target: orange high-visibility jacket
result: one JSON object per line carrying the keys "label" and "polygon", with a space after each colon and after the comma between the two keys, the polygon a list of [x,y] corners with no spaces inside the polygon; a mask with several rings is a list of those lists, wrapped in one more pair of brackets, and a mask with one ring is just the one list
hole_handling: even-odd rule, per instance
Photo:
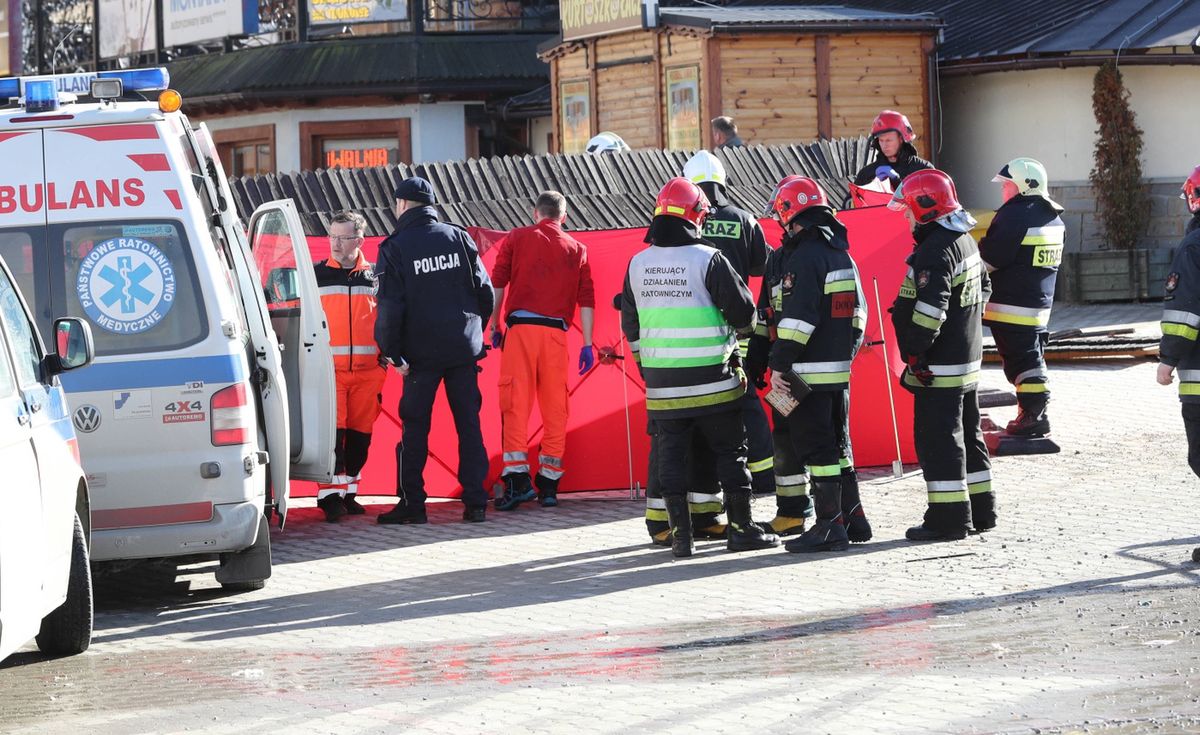
{"label": "orange high-visibility jacket", "polygon": [[332,258],[314,266],[322,304],[329,327],[331,349],[336,370],[378,369],[379,351],[374,336],[377,305],[376,301],[377,281],[372,264],[360,253],[354,268],[346,269]]}

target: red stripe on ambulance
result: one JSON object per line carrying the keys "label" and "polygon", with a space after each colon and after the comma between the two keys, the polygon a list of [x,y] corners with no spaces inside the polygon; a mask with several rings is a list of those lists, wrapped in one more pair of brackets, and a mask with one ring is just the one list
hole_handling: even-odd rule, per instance
{"label": "red stripe on ambulance", "polygon": [[168,189],[163,191],[176,210],[182,210],[183,207],[180,195],[178,190]]}
{"label": "red stripe on ambulance", "polygon": [[25,132],[8,132],[0,133],[0,142],[2,142],[10,139],[29,134],[30,130]]}
{"label": "red stripe on ambulance", "polygon": [[96,141],[154,140],[160,139],[155,124],[134,124],[112,125],[64,129],[64,132],[72,133],[86,137]]}
{"label": "red stripe on ambulance", "polygon": [[167,156],[163,154],[131,154],[126,156],[144,171],[149,172],[170,171],[170,165]]}

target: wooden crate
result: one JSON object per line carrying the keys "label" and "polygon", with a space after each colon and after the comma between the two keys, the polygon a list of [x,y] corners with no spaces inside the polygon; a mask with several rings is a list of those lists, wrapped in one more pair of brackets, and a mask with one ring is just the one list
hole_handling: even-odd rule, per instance
{"label": "wooden crate", "polygon": [[1066,280],[1068,299],[1074,302],[1087,303],[1113,301],[1129,301],[1148,297],[1148,290],[1145,279],[1148,271],[1146,250],[1131,250],[1072,253],[1067,254],[1065,262]]}

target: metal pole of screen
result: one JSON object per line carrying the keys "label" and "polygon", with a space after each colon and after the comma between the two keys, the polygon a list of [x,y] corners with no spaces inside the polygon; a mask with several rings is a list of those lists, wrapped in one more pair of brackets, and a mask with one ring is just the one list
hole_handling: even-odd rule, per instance
{"label": "metal pole of screen", "polygon": [[[628,397],[628,382],[626,373],[625,360],[621,359],[623,402],[626,431],[626,437],[627,457],[629,473],[629,491],[631,500],[637,500],[640,495],[640,488],[635,487],[632,459],[632,439]],[[622,355],[628,354],[625,337],[622,331],[621,338],[621,351]]]}
{"label": "metal pole of screen", "polygon": [[893,376],[890,369],[890,360],[887,345],[879,293],[877,278],[873,277],[873,283],[877,314],[880,327],[880,342],[882,346],[885,368],[885,380],[887,387],[896,452],[896,458],[891,465],[894,477],[899,478],[903,477],[903,470],[902,455],[900,447],[897,418],[893,390],[891,381]]}

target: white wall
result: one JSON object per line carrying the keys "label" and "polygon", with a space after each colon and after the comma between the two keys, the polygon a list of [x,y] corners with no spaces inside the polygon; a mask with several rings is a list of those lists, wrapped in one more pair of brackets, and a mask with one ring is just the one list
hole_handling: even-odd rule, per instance
{"label": "white wall", "polygon": [[209,120],[199,117],[193,122],[207,122],[211,130],[215,130],[271,124],[275,125],[276,167],[278,172],[292,172],[300,169],[300,143],[299,126],[301,122],[328,122],[332,121],[390,119],[405,117],[411,118],[411,128],[413,163],[420,163],[462,159],[466,157],[465,138],[465,103],[436,103],[432,104],[370,107],[311,108],[225,116]]}
{"label": "white wall", "polygon": [[[999,72],[942,79],[942,147],[938,163],[954,177],[961,199],[970,208],[998,207],[999,186],[989,181],[1004,163],[1017,156],[1032,156],[1045,164],[1052,183],[1086,182],[1093,164],[1096,124],[1091,105],[1095,67]],[[1200,66],[1124,66],[1122,71],[1139,127],[1144,131],[1143,175],[1147,178],[1182,180],[1200,161],[1200,147],[1193,142],[1192,122],[1200,118]]]}
{"label": "white wall", "polygon": [[553,131],[553,122],[551,117],[542,117],[530,119],[530,147],[533,154],[545,154],[550,152],[549,147],[549,137]]}

